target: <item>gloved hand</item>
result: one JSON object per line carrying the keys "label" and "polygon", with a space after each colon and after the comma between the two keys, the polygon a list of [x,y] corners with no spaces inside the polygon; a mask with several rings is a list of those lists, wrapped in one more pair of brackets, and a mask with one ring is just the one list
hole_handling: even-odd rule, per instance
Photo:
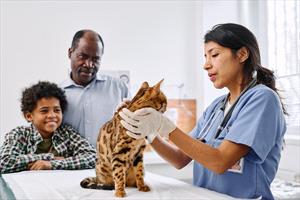
{"label": "gloved hand", "polygon": [[121,125],[128,130],[127,133],[130,137],[132,137],[136,139],[140,139],[145,137],[147,136],[149,144],[150,143],[151,143],[158,134],[163,137],[167,137],[168,138],[170,132],[174,131],[176,129],[176,125],[170,120],[161,113],[152,108],[143,108],[138,110],[134,112],[132,112],[125,108],[123,108],[119,113],[119,114],[123,120],[121,120]]}

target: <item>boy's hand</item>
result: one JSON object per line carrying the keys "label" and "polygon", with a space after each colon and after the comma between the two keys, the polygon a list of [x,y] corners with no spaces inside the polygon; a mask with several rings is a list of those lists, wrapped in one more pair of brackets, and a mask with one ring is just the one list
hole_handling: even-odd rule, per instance
{"label": "boy's hand", "polygon": [[61,160],[66,159],[64,157],[60,157],[56,156],[55,155],[54,160]]}
{"label": "boy's hand", "polygon": [[28,170],[50,170],[52,169],[52,165],[51,165],[50,161],[42,160],[38,160],[29,164],[28,165]]}

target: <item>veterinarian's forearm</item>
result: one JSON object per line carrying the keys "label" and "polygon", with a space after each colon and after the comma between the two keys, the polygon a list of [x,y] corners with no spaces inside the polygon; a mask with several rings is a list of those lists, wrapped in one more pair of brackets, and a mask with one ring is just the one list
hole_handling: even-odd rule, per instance
{"label": "veterinarian's forearm", "polygon": [[175,168],[180,169],[186,166],[191,160],[187,155],[182,152],[179,148],[174,145],[163,139],[159,136],[157,136],[154,140],[151,145],[160,156],[174,166]]}
{"label": "veterinarian's forearm", "polygon": [[237,144],[226,140],[224,140],[218,148],[215,148],[198,140],[196,140],[187,135],[178,129],[177,129],[171,133],[169,137],[170,140],[187,155],[194,160],[200,163],[205,167],[216,173],[221,174],[225,172],[228,169],[249,151],[249,147],[241,144]]}

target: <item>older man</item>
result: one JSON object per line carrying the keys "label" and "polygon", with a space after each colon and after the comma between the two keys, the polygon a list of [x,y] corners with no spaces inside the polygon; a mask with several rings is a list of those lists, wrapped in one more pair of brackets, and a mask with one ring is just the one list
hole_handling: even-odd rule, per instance
{"label": "older man", "polygon": [[80,30],[73,37],[71,48],[69,48],[68,53],[71,63],[71,72],[66,80],[59,85],[65,90],[69,107],[65,110],[63,122],[71,125],[95,147],[100,127],[113,116],[114,110],[123,99],[128,97],[128,89],[123,81],[107,76],[97,74],[104,51],[104,44],[100,35],[92,30]]}

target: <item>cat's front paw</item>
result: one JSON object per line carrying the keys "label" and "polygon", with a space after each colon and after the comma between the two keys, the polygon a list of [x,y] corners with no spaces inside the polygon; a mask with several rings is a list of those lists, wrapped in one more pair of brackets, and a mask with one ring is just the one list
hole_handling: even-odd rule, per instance
{"label": "cat's front paw", "polygon": [[144,186],[140,186],[138,189],[139,191],[146,192],[150,191],[150,187],[146,185],[142,185]]}
{"label": "cat's front paw", "polygon": [[126,192],[124,191],[120,191],[116,190],[115,192],[115,196],[118,197],[125,197],[126,196]]}

